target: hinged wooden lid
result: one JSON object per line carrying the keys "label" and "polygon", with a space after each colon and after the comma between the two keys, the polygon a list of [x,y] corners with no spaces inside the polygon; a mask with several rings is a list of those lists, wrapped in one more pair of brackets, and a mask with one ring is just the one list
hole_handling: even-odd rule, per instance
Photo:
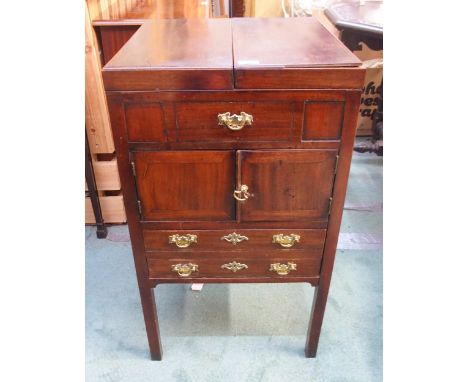
{"label": "hinged wooden lid", "polygon": [[240,18],[232,20],[234,65],[236,75],[235,87],[245,89],[260,88],[264,89],[273,88],[358,88],[362,86],[364,71],[356,68],[361,65],[361,61],[340,41],[334,36],[318,21],[312,17],[300,18],[260,18],[254,19]]}
{"label": "hinged wooden lid", "polygon": [[180,19],[147,21],[109,62],[103,69],[103,79],[106,90],[226,90],[235,88],[242,89],[324,89],[361,89],[365,71],[359,68],[360,62],[345,46],[312,17],[302,18],[280,18],[260,19],[248,18],[226,19]]}
{"label": "hinged wooden lid", "polygon": [[106,90],[180,90],[184,89],[197,90],[211,89],[215,90],[232,89],[233,85],[231,19],[169,19],[147,21],[112,59],[103,67],[103,78]]}

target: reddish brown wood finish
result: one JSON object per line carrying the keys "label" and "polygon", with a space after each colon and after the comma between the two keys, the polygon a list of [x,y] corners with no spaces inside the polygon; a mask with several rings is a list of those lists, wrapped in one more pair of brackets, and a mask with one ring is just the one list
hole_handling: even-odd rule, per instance
{"label": "reddish brown wood finish", "polygon": [[[235,70],[266,68],[282,69],[287,68],[311,68],[360,66],[361,62],[346,46],[332,35],[319,21],[312,17],[305,18],[237,18],[232,20],[234,65]],[[283,82],[283,88],[287,85]]]}
{"label": "reddish brown wood finish", "polygon": [[[293,252],[288,255],[267,258],[265,259],[253,256],[249,257],[243,257],[239,255],[235,255],[213,258],[212,253],[209,257],[175,256],[169,259],[157,258],[159,259],[149,259],[148,262],[150,277],[155,278],[165,278],[182,279],[179,275],[171,270],[171,265],[192,263],[198,265],[198,271],[194,272],[190,275],[195,283],[198,277],[230,277],[238,279],[253,277],[269,277],[273,283],[276,279],[285,277],[269,270],[270,265],[276,263],[285,264],[291,262],[297,265],[297,270],[293,270],[286,276],[293,277],[319,276],[321,261],[321,252],[317,256],[313,253],[306,257],[304,253]],[[222,264],[227,264],[234,261],[247,265],[248,269],[243,269],[236,272],[221,268]],[[298,257],[298,254],[303,256]]]}
{"label": "reddish brown wood finish", "polygon": [[107,64],[114,55],[118,52],[140,27],[140,25],[127,25],[123,26],[112,26],[100,27],[99,30],[101,42],[103,59],[103,65]]}
{"label": "reddish brown wood finish", "polygon": [[275,151],[238,151],[238,184],[248,185],[251,195],[246,201],[238,202],[241,221],[296,221],[320,219],[326,219],[329,213],[330,199],[332,192],[337,150],[277,150]]}
{"label": "reddish brown wood finish", "polygon": [[[315,250],[322,253],[325,240],[326,230],[298,230],[294,229],[248,230],[186,230],[182,231],[178,230],[152,230],[144,229],[143,232],[145,247],[146,251],[171,251],[183,254],[213,251],[224,251],[235,252],[256,251],[259,256],[265,251],[270,255],[279,256],[293,250],[305,250],[303,251]],[[183,235],[192,234],[197,235],[197,242],[186,248],[179,248],[174,244],[169,243],[168,237],[176,234]],[[279,244],[273,243],[272,236],[278,234],[282,234],[286,235],[295,234],[300,236],[300,241],[290,248],[283,248]],[[235,244],[221,238],[234,232],[248,238]]]}
{"label": "reddish brown wood finish", "polygon": [[[182,54],[178,69],[153,65],[143,58],[158,56],[153,37],[139,40],[146,45],[139,48],[130,43],[138,40],[139,31],[118,54],[125,58],[133,51],[139,59],[137,75],[129,75],[135,69],[125,67],[124,62],[104,69],[112,125],[138,280],[152,358],[160,360],[161,352],[154,300],[150,289],[161,283],[220,282],[307,282],[317,287],[306,344],[306,356],[315,356],[330,284],[349,170],[363,75],[362,69],[338,66],[334,68],[288,68],[259,66],[254,69],[233,68],[230,51],[223,59],[231,60],[230,76],[220,80],[215,70],[189,49],[174,48]],[[248,133],[253,134],[257,121],[254,114],[254,124],[239,133],[239,140],[230,140],[209,125],[218,106],[229,104],[255,107],[259,124],[269,115],[262,107],[262,102],[283,105],[271,111],[273,124],[280,126],[291,120],[289,140],[282,140],[282,127],[270,128],[271,141],[267,141],[267,123],[262,126],[263,132],[245,139]],[[271,249],[265,238],[276,230],[285,233],[302,232],[304,237],[297,249]],[[167,235],[174,232],[189,233],[195,230],[200,237],[199,249],[168,248]],[[235,231],[253,237],[245,249],[223,249],[223,242],[218,238],[219,232],[229,233]],[[199,265],[199,272],[184,279],[171,271],[171,265],[191,261]],[[271,261],[298,263],[298,270],[284,277],[268,271]],[[244,202],[235,203],[232,194],[235,187],[245,183],[253,195]],[[190,22],[169,28],[168,33],[199,35],[200,41],[205,38],[198,28],[192,34]],[[249,269],[235,273],[221,269],[221,264],[234,261],[248,263]],[[199,74],[192,64],[195,57],[208,72]],[[285,50],[278,49],[278,63],[288,62]],[[294,37],[291,33],[288,39],[278,39],[279,47]],[[303,38],[315,40],[311,46],[317,46],[316,34]],[[308,229],[317,229],[307,242]],[[326,234],[323,250],[319,247],[325,230]],[[131,161],[135,162],[136,177],[132,171]],[[141,200],[142,216],[138,210],[138,200]],[[280,27],[286,35],[289,31],[284,25]],[[230,90],[218,91],[220,84]],[[245,90],[231,89],[246,86],[252,87]],[[258,73],[268,73],[262,80]],[[192,132],[198,137],[190,141]],[[242,110],[221,110],[235,113]],[[207,109],[198,106],[206,102]],[[329,195],[333,198],[329,209]],[[205,244],[205,238],[214,242]],[[202,88],[210,91],[196,91]]]}
{"label": "reddish brown wood finish", "polygon": [[165,142],[167,134],[165,130],[164,113],[161,103],[153,103],[149,104],[131,104],[126,106],[125,110],[126,124],[128,135],[128,141],[142,141]]}
{"label": "reddish brown wood finish", "polygon": [[[211,69],[189,69],[185,70],[173,69],[156,69],[148,73],[141,69],[136,68],[119,70],[112,70],[104,68],[103,75],[103,79],[106,89],[111,90],[148,90],[152,89],[169,90],[183,90],[191,88],[195,90],[228,90],[232,89],[232,71],[217,68]],[[125,78],[121,77],[124,71]]]}
{"label": "reddish brown wood finish", "polygon": [[[293,122],[293,104],[284,102],[183,102],[176,104],[176,117],[177,141],[194,142],[217,142],[276,141],[290,141],[292,136]],[[254,119],[252,125],[246,125],[241,131],[233,131],[218,123],[218,114],[227,112],[238,115],[242,112],[252,115]]]}
{"label": "reddish brown wood finish", "polygon": [[233,20],[233,53],[234,67],[236,71],[235,82],[235,87],[239,89],[285,89],[302,88],[300,89],[339,88],[345,89],[359,87],[364,79],[364,71],[356,67],[362,63],[345,46],[321,25],[315,18],[263,18],[255,19],[241,18]]}
{"label": "reddish brown wood finish", "polygon": [[234,151],[212,151],[208,152],[186,151],[173,151],[171,152],[135,152],[133,156],[136,174],[136,183],[141,205],[141,220],[231,220],[235,218],[232,194],[234,187]]}
{"label": "reddish brown wood finish", "polygon": [[[354,89],[364,83],[365,70],[358,68],[339,68],[335,69],[327,68],[323,68],[311,70],[306,68],[287,68],[279,70],[261,68],[263,69],[240,69],[236,70],[235,83],[235,88],[240,89],[283,89],[287,83],[287,89]],[[105,75],[104,82],[107,88]]]}
{"label": "reddish brown wood finish", "polygon": [[345,109],[345,116],[343,128],[342,142],[333,195],[333,200],[329,223],[328,227],[320,278],[319,285],[315,290],[310,321],[308,329],[305,353],[307,357],[316,357],[320,333],[323,319],[330,285],[342,216],[352,154],[354,140],[357,124],[357,111],[359,107],[360,97],[358,92],[350,92],[347,97]]}
{"label": "reddish brown wood finish", "polygon": [[304,112],[303,135],[303,140],[339,140],[341,137],[341,130],[342,130],[344,102],[312,102],[306,102]]}
{"label": "reddish brown wood finish", "polygon": [[151,359],[154,360],[162,360],[162,348],[160,340],[159,327],[156,308],[154,293],[154,289],[147,287],[140,287],[139,289],[145,321],[146,330],[150,349]]}
{"label": "reddish brown wood finish", "polygon": [[328,225],[328,218],[323,220],[307,221],[279,222],[275,222],[274,225],[270,222],[249,222],[215,221],[163,221],[141,222],[142,229],[183,230],[203,230],[207,229],[214,230],[226,229],[230,230],[251,229],[272,229],[273,225],[277,229],[326,229]]}
{"label": "reddish brown wood finish", "polygon": [[[160,20],[146,22],[119,53],[104,67],[103,74],[104,83],[107,90],[142,90],[165,89],[179,90],[214,89],[282,89],[289,88],[314,89],[323,88],[348,89],[360,87],[364,79],[365,71],[356,67],[361,63],[340,41],[335,38],[313,18],[304,18],[299,20],[271,19]],[[286,27],[289,33],[283,33]]]}
{"label": "reddish brown wood finish", "polygon": [[[336,138],[337,130],[341,132],[343,100],[343,91],[287,91],[280,92],[270,90],[265,91],[199,92],[168,92],[108,93],[109,98],[119,97],[117,101],[125,103],[125,118],[129,141],[152,143],[147,145],[131,145],[131,149],[187,149],[276,148],[301,148],[338,149],[340,137]],[[217,115],[227,110],[236,110],[231,113],[248,112],[255,118],[252,126],[246,126],[240,131],[232,131],[225,127],[218,125]],[[307,133],[307,139],[312,135],[322,140],[302,141]],[[327,134],[329,139],[324,140]]]}
{"label": "reddish brown wood finish", "polygon": [[[136,34],[127,43],[124,50],[120,50],[103,69],[103,78],[107,90],[179,89],[232,89],[232,39],[229,19],[178,19],[176,20],[167,20],[149,21],[142,25]],[[125,69],[124,77],[120,72]]]}
{"label": "reddish brown wood finish", "polygon": [[214,1],[209,2],[200,0],[179,0],[175,1],[156,1],[148,3],[144,1],[135,2],[134,6],[127,3],[126,9],[121,9],[108,15],[98,14],[93,15],[93,25],[98,35],[101,35],[100,44],[102,48],[103,58],[103,64],[106,64],[125,44],[140,26],[149,20],[160,19],[193,18],[205,18],[214,16],[227,17],[228,15],[223,5],[223,1],[219,1],[219,6],[220,12],[216,16],[212,11],[214,5]]}

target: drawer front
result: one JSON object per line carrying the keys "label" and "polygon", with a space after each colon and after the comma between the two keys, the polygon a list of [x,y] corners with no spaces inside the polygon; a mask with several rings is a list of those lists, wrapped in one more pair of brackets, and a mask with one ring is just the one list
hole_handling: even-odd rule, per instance
{"label": "drawer front", "polygon": [[247,277],[268,277],[272,278],[291,277],[314,277],[319,276],[321,264],[321,256],[305,257],[303,253],[297,253],[300,251],[296,251],[289,255],[266,257],[247,257],[231,255],[225,256],[221,253],[222,256],[208,257],[204,254],[200,257],[191,256],[189,257],[176,257],[164,259],[148,259],[149,273],[150,278],[171,278],[178,279],[193,278],[216,277],[234,277],[238,278]]}
{"label": "drawer front", "polygon": [[219,141],[228,142],[271,141],[291,141],[292,135],[294,118],[293,114],[294,108],[293,103],[281,102],[189,102],[185,103],[176,103],[176,118],[177,140],[181,142],[215,142]]}
{"label": "drawer front", "polygon": [[[340,141],[345,117],[345,101],[341,95],[333,93],[301,92],[284,93],[280,99],[276,92],[259,92],[254,95],[245,92],[229,92],[192,92],[188,94],[183,92],[163,92],[148,94],[144,96],[130,95],[124,104],[123,116],[129,142],[179,143],[188,146],[206,143],[212,146],[221,143],[251,144],[257,142],[281,144],[300,143],[310,144],[314,142]],[[219,117],[229,112],[226,117]]]}
{"label": "drawer front", "polygon": [[270,253],[282,253],[293,250],[303,250],[321,254],[323,250],[326,233],[326,229],[292,230],[281,228],[283,229],[274,229],[262,230],[258,229],[205,230],[186,230],[182,231],[170,230],[156,230],[144,229],[143,232],[145,251],[168,251],[182,253],[217,251],[244,252],[247,251],[267,251]]}

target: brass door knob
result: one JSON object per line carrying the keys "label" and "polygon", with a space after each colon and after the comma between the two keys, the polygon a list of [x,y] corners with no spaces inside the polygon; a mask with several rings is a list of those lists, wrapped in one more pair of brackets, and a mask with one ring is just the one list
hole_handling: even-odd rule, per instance
{"label": "brass door knob", "polygon": [[222,125],[227,127],[233,131],[238,131],[242,129],[246,125],[252,125],[253,121],[253,116],[244,112],[241,112],[240,115],[235,114],[231,115],[229,111],[225,113],[218,114],[218,125]]}
{"label": "brass door knob", "polygon": [[168,237],[169,241],[169,243],[174,243],[177,247],[181,248],[185,248],[190,246],[193,243],[197,243],[197,235],[192,234],[182,235],[175,234]]}
{"label": "brass door knob", "polygon": [[180,263],[171,266],[171,271],[173,272],[177,272],[179,276],[183,277],[187,277],[191,275],[192,272],[198,272],[198,266],[199,265],[190,263],[184,264],[180,264]]}
{"label": "brass door knob", "polygon": [[290,262],[286,263],[288,264],[284,264],[276,263],[270,264],[270,269],[268,270],[275,272],[279,275],[285,275],[289,274],[289,272],[293,270],[297,270],[297,264]]}
{"label": "brass door knob", "polygon": [[288,248],[292,247],[295,243],[300,241],[300,235],[292,234],[288,235],[278,234],[277,235],[273,235],[272,240],[273,238],[272,242],[275,243],[280,244],[283,248]]}
{"label": "brass door knob", "polygon": [[241,185],[239,190],[235,190],[233,193],[234,198],[239,201],[244,201],[248,199],[251,194],[248,191],[248,186],[246,185]]}

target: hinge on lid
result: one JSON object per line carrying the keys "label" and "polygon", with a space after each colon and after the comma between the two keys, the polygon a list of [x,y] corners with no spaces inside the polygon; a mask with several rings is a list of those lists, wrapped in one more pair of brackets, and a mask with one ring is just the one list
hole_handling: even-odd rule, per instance
{"label": "hinge on lid", "polygon": [[339,155],[336,155],[336,160],[334,173],[336,174],[337,172],[339,160]]}
{"label": "hinge on lid", "polygon": [[131,164],[133,176],[136,177],[135,163],[132,161]]}
{"label": "hinge on lid", "polygon": [[140,219],[142,216],[142,210],[141,201],[139,200],[137,200],[137,204],[139,213],[140,215]]}
{"label": "hinge on lid", "polygon": [[331,214],[331,210],[333,197],[330,197],[329,200],[329,210],[328,214],[330,215]]}

